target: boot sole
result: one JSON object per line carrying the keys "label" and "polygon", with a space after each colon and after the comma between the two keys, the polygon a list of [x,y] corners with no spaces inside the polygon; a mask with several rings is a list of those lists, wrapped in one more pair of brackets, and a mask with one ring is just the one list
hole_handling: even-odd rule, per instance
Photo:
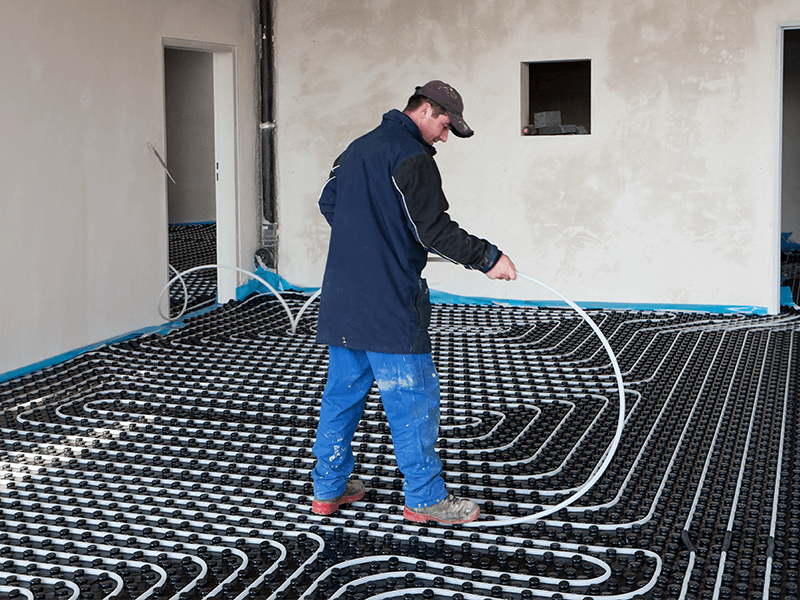
{"label": "boot sole", "polygon": [[404,507],[404,518],[412,522],[425,523],[429,521],[452,525],[455,524],[463,524],[476,520],[480,514],[480,509],[478,508],[471,514],[463,518],[454,520],[450,520],[411,511],[406,507]]}
{"label": "boot sole", "polygon": [[330,515],[337,511],[341,505],[355,502],[364,497],[366,489],[361,491],[361,492],[350,496],[346,496],[334,502],[324,502],[316,500],[312,501],[312,512],[319,515]]}

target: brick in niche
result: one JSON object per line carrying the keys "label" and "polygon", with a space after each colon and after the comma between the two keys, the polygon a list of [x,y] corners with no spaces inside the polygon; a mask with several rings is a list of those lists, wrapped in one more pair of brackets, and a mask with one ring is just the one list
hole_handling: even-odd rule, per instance
{"label": "brick in niche", "polygon": [[557,127],[561,126],[561,111],[546,111],[544,112],[540,112],[534,113],[534,128],[539,129],[550,127]]}
{"label": "brick in niche", "polygon": [[551,135],[574,134],[578,133],[578,127],[574,125],[562,125],[557,126],[553,126],[538,128],[536,132],[540,135]]}

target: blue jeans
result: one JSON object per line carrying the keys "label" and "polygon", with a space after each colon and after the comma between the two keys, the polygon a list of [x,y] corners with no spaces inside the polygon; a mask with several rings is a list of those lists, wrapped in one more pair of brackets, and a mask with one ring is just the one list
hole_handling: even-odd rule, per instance
{"label": "blue jeans", "polygon": [[430,354],[393,354],[369,352],[330,346],[328,378],[324,392],[313,452],[318,460],[312,472],[315,499],[333,499],[343,492],[354,466],[352,439],[363,412],[367,394],[376,380],[390,428],[398,467],[404,476],[405,505],[411,508],[423,508],[446,499],[447,493],[442,476],[442,464],[434,448],[439,432],[439,380]]}

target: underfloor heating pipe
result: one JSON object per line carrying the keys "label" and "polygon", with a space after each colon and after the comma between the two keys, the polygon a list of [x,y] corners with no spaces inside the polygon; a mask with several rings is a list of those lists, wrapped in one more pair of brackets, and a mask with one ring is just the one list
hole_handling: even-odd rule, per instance
{"label": "underfloor heating pipe", "polygon": [[[173,322],[181,318],[185,313],[187,309],[188,295],[188,290],[183,276],[198,271],[208,269],[228,269],[248,275],[254,278],[266,286],[277,298],[286,312],[290,322],[292,335],[296,332],[297,325],[304,311],[319,294],[321,289],[316,291],[303,306],[295,318],[286,302],[278,291],[264,279],[251,271],[227,265],[215,264],[208,265],[201,265],[179,272],[171,265],[169,266],[176,274],[162,289],[157,301],[157,307],[159,314],[164,320]],[[164,314],[161,308],[162,299],[165,293],[173,283],[180,280],[184,293],[184,301],[182,310],[174,317],[170,317]]]}
{"label": "underfloor heating pipe", "polygon": [[[572,504],[589,491],[602,476],[613,459],[622,437],[626,412],[624,384],[621,371],[615,354],[607,338],[589,315],[574,302],[548,285],[518,271],[517,276],[549,291],[568,304],[591,328],[600,340],[609,357],[614,370],[619,396],[619,413],[615,436],[604,453],[600,463],[594,470],[590,478],[571,495],[558,504],[523,517],[476,521],[462,525],[466,527],[500,527],[528,523],[544,518]],[[249,275],[264,284],[278,299],[288,316],[293,335],[301,318],[307,308],[320,294],[321,288],[315,292],[303,305],[295,317],[279,292],[260,276],[244,269],[227,265],[210,264],[197,266],[179,273],[171,264],[170,268],[177,274],[163,288],[158,298],[158,311],[161,317],[168,321],[176,321],[186,312],[188,297],[187,289],[183,276],[204,269],[227,269]],[[179,314],[172,318],[164,315],[161,309],[161,302],[165,293],[174,282],[180,280],[184,291],[184,304]]]}
{"label": "underfloor heating pipe", "polygon": [[523,517],[507,519],[496,519],[492,521],[481,520],[461,525],[465,527],[500,527],[533,522],[548,516],[572,504],[589,491],[604,473],[613,459],[622,437],[626,412],[624,384],[621,371],[615,354],[607,338],[588,314],[575,303],[551,287],[529,276],[517,271],[517,276],[535,284],[549,291],[567,303],[589,325],[600,340],[610,359],[614,370],[619,396],[619,411],[617,427],[615,435],[591,477],[572,494],[560,503]]}

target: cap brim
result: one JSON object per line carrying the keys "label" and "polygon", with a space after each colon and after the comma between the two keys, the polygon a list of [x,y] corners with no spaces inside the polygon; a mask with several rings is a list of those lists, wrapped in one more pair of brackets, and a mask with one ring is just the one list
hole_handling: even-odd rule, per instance
{"label": "cap brim", "polygon": [[447,111],[451,124],[451,130],[457,137],[466,138],[471,136],[475,133],[467,124],[463,118],[449,111]]}

